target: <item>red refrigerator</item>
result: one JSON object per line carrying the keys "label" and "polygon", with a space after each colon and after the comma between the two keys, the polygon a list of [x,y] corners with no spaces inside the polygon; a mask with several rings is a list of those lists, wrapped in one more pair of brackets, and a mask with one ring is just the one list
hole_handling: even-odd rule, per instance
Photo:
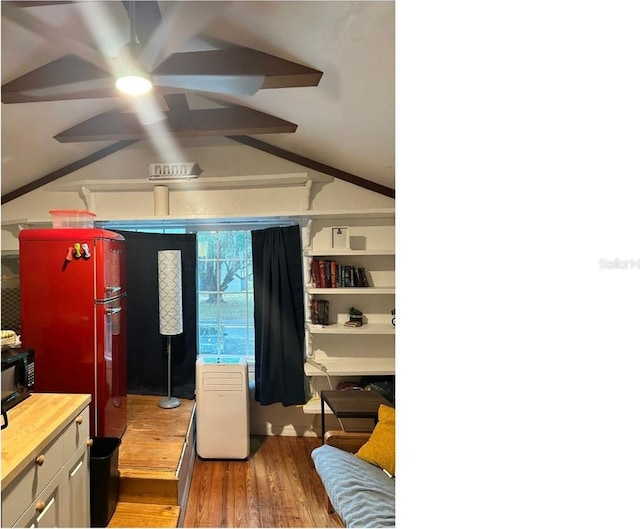
{"label": "red refrigerator", "polygon": [[92,396],[90,407],[91,419],[90,432],[93,437],[122,437],[127,423],[126,313],[125,246],[124,236],[107,230],[94,228],[63,228],[59,229],[24,229],[19,234],[20,288],[21,300],[21,338],[23,346],[35,349],[35,392],[86,393]]}

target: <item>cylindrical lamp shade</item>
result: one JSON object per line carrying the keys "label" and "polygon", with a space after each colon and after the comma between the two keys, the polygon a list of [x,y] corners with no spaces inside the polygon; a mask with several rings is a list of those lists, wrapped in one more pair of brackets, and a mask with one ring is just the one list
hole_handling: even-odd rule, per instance
{"label": "cylindrical lamp shade", "polygon": [[181,250],[164,250],[158,252],[158,275],[159,297],[159,322],[160,334],[165,335],[176,335],[183,333],[182,308],[182,284],[181,261]]}

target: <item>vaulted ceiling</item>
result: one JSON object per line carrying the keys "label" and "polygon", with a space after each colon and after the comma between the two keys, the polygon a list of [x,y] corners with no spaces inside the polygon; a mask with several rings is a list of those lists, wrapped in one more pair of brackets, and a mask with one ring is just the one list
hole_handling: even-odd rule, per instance
{"label": "vaulted ceiling", "polygon": [[[390,196],[395,196],[395,2],[285,1],[109,2],[2,2],[2,198],[4,202],[138,141],[145,141],[152,135],[169,134],[184,147],[242,143]],[[119,50],[134,38],[143,50],[137,56],[155,82],[152,94],[132,102],[113,87],[114,70],[121,66]]]}

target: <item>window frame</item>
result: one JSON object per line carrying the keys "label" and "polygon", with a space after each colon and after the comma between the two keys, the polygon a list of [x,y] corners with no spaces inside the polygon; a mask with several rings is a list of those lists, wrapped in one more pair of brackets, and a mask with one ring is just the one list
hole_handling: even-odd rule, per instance
{"label": "window frame", "polygon": [[[277,227],[283,227],[295,225],[300,225],[300,219],[286,217],[264,218],[259,217],[251,218],[215,219],[150,219],[107,221],[96,221],[94,226],[105,229],[117,229],[129,231],[156,233],[197,233],[203,231],[248,231],[259,230]],[[250,375],[252,375],[255,363],[255,350],[253,355],[243,355],[249,366]],[[197,310],[198,316],[197,329],[198,357],[202,354],[209,354],[200,352],[200,315],[198,306]],[[195,284],[199,284],[199,278]],[[198,299],[200,294],[198,289]]]}

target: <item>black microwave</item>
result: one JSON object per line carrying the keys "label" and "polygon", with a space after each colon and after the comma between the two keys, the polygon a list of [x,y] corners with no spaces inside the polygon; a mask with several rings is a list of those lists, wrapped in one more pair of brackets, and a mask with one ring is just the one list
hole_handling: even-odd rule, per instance
{"label": "black microwave", "polygon": [[10,348],[2,351],[1,356],[1,399],[2,409],[5,411],[11,408],[28,397],[34,389],[35,381],[35,353],[33,349],[12,349]]}

